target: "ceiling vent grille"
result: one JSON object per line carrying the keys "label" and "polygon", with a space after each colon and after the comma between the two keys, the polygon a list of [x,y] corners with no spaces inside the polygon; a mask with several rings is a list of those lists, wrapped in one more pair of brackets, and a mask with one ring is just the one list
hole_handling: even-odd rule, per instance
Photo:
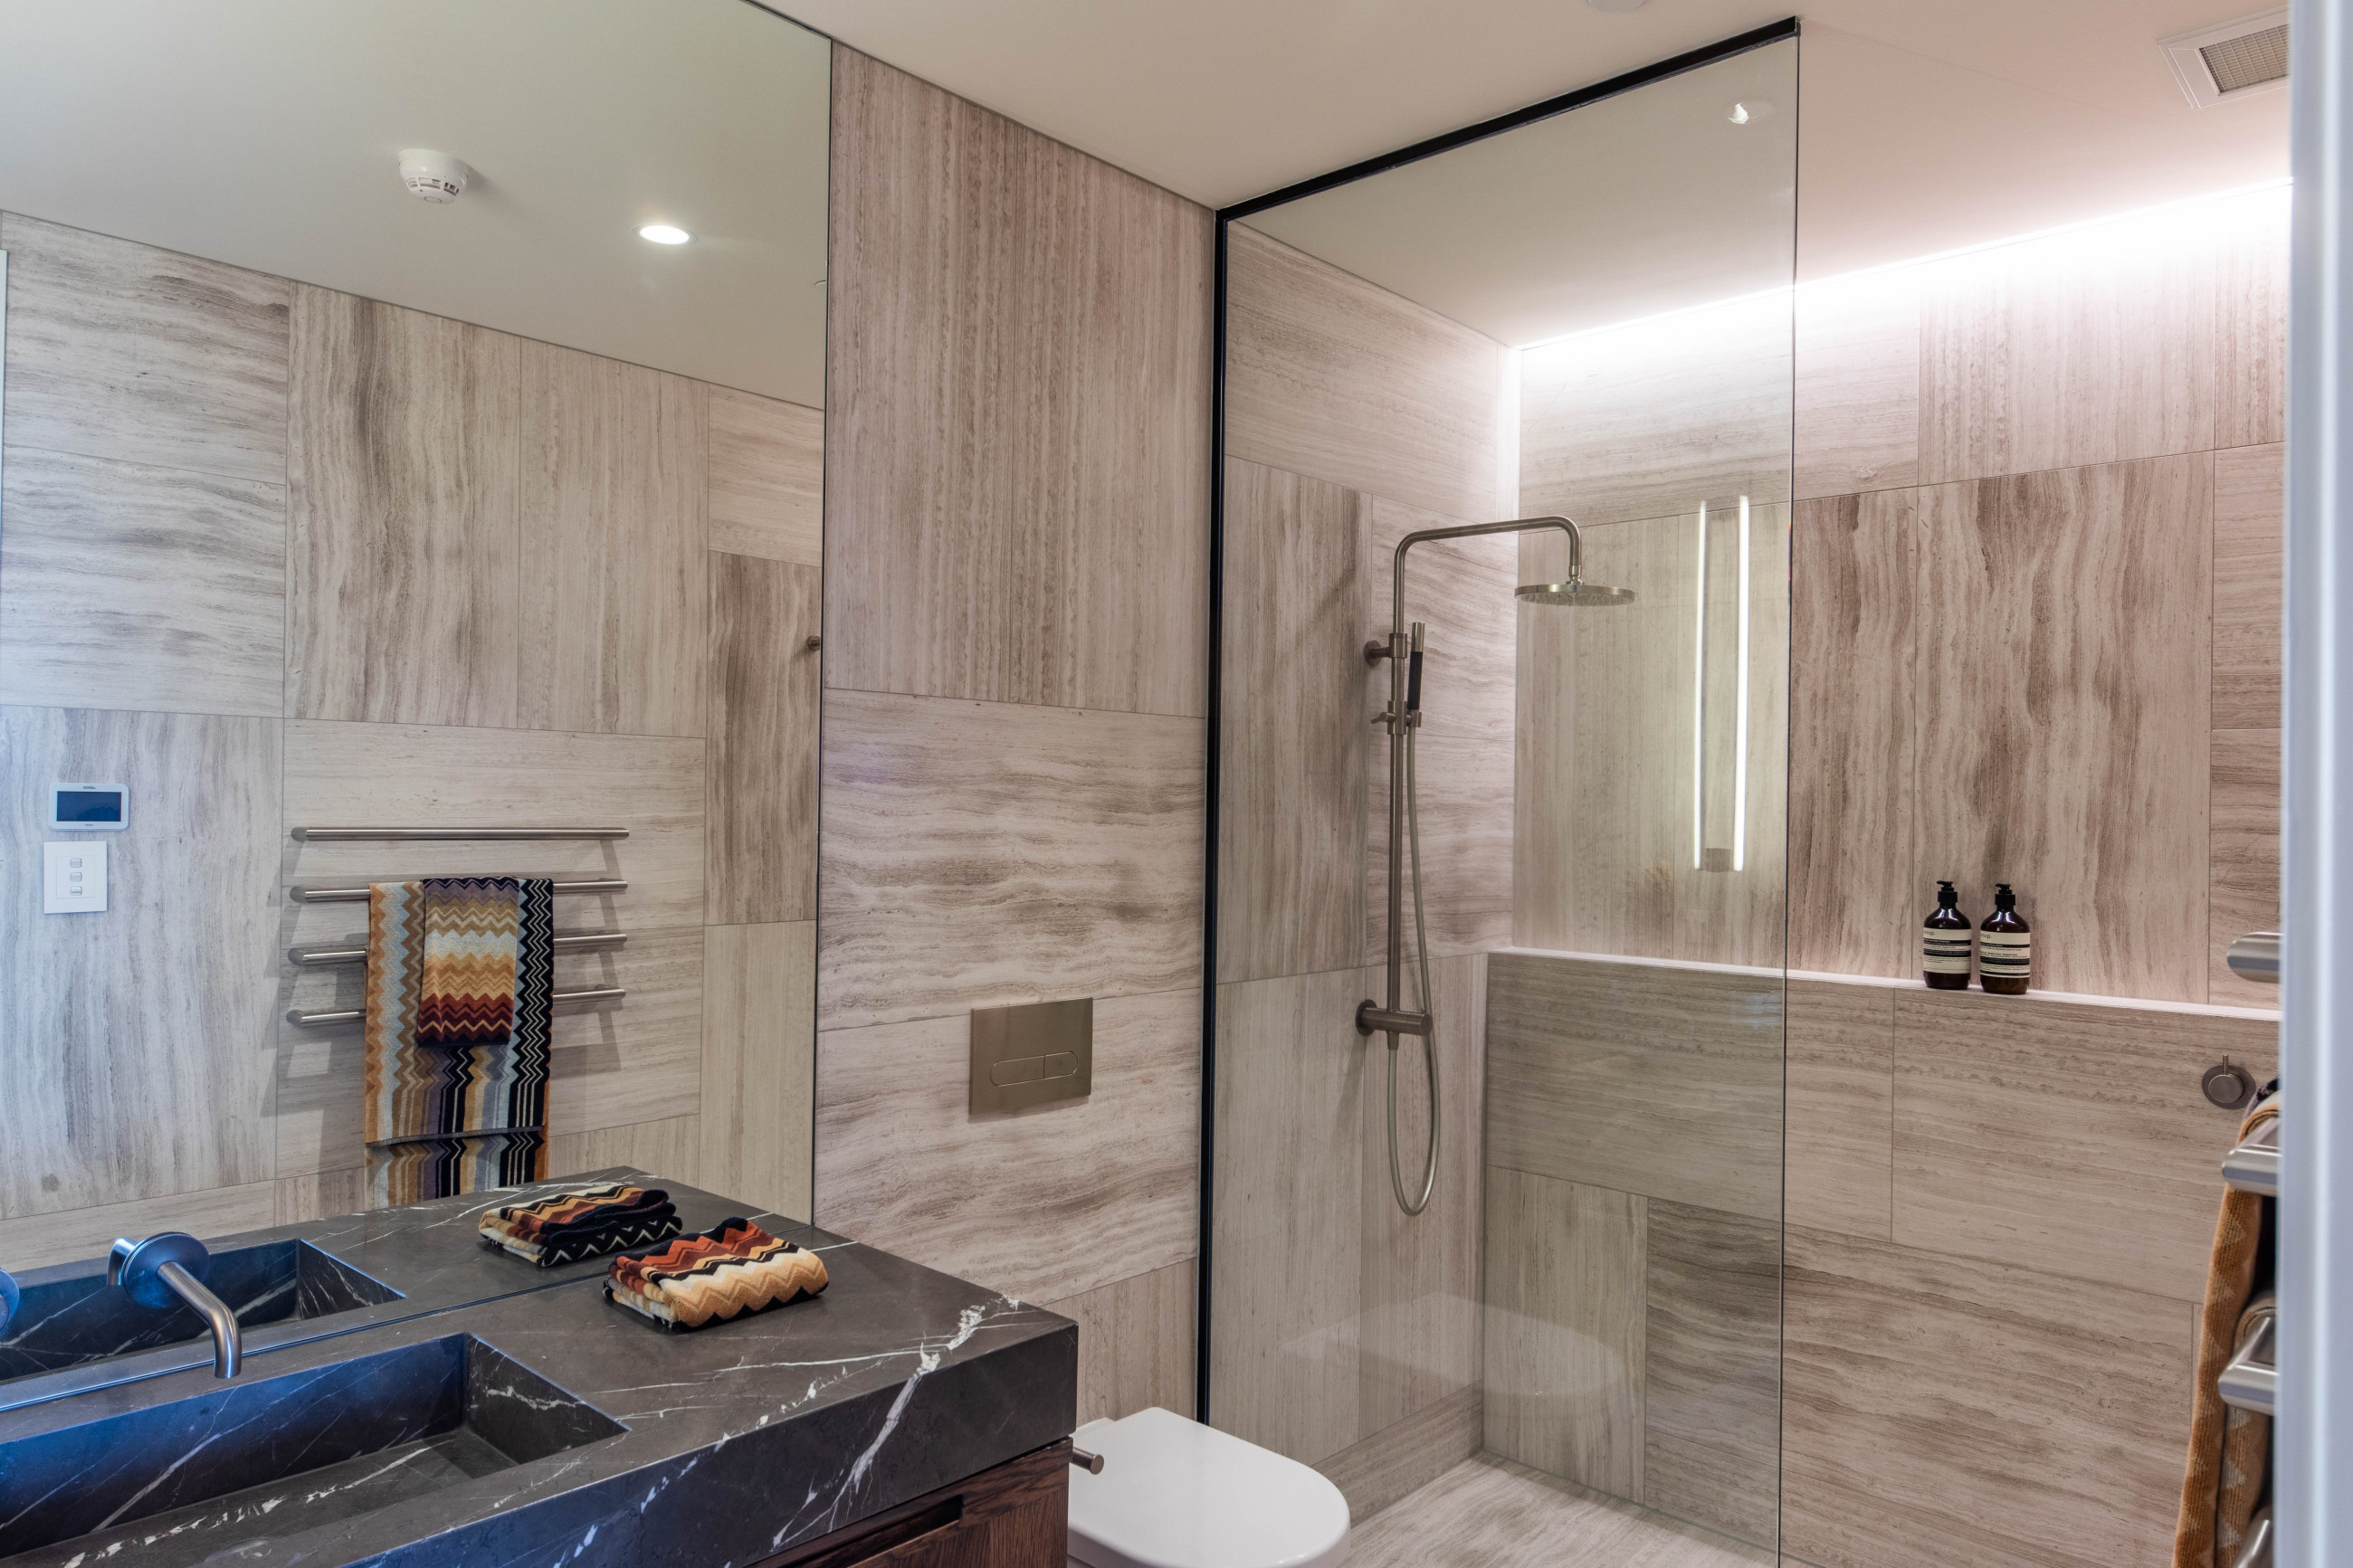
{"label": "ceiling vent grille", "polygon": [[2194,105],[2200,108],[2284,87],[2289,72],[2287,11],[2279,9],[2164,39],[2159,46],[2182,89]]}

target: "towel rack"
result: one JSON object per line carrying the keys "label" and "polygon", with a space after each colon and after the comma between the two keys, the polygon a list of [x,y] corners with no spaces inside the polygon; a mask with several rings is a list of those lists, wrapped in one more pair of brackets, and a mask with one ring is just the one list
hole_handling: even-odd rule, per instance
{"label": "towel rack", "polygon": [[[330,1012],[310,1013],[290,1012],[286,1015],[289,1022],[298,1026],[313,1027],[360,1022],[365,1017],[363,1010],[343,1010]],[[620,999],[627,995],[626,989],[615,987],[571,992],[554,992],[549,1000],[555,1004],[568,1004]]]}
{"label": "towel rack", "polygon": [[2251,1138],[2230,1151],[2221,1163],[2221,1173],[2227,1184],[2234,1189],[2274,1197],[2278,1194],[2279,1177],[2278,1118],[2274,1118]]}
{"label": "towel rack", "polygon": [[[336,949],[290,950],[288,957],[296,965],[309,967],[365,963],[368,951],[363,947]],[[622,945],[628,940],[628,933],[617,931],[559,936],[553,938],[553,946],[558,952]]]}
{"label": "towel rack", "polygon": [[625,827],[508,827],[488,826],[460,827],[426,826],[305,826],[293,829],[295,837],[311,842],[373,840],[395,841],[520,840],[614,840],[628,838],[631,831]]}
{"label": "towel rack", "polygon": [[[340,888],[310,888],[298,886],[290,890],[293,900],[306,902],[366,902],[371,891],[367,887]],[[616,893],[628,890],[629,883],[619,879],[578,881],[556,881],[552,884],[552,891],[558,895],[588,895]]]}
{"label": "towel rack", "polygon": [[2226,960],[2231,970],[2242,978],[2259,983],[2277,984],[2280,977],[2280,933],[2276,931],[2257,931],[2244,934],[2233,942],[2227,952]]}
{"label": "towel rack", "polygon": [[547,1130],[544,1123],[532,1125],[466,1130],[461,1131],[417,1133],[369,1141],[365,1146],[371,1149],[385,1148],[421,1142],[453,1141],[480,1137],[519,1135],[529,1133],[544,1133]]}
{"label": "towel rack", "polygon": [[2268,1416],[2274,1415],[2278,1376],[2274,1355],[2275,1309],[2267,1303],[2253,1309],[2254,1327],[2223,1368],[2218,1379],[2218,1393],[2227,1405]]}

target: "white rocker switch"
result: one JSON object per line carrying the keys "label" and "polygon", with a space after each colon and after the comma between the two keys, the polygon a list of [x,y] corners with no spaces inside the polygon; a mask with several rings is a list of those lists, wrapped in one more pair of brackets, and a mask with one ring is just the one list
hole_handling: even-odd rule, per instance
{"label": "white rocker switch", "polygon": [[44,843],[44,913],[102,912],[108,906],[107,889],[108,843],[84,840]]}

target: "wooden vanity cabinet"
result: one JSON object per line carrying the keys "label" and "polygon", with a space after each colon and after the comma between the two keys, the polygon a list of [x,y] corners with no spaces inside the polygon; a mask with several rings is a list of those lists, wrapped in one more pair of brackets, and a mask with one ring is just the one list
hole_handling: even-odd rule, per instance
{"label": "wooden vanity cabinet", "polygon": [[1063,1440],[757,1563],[754,1568],[1065,1568],[1071,1444]]}

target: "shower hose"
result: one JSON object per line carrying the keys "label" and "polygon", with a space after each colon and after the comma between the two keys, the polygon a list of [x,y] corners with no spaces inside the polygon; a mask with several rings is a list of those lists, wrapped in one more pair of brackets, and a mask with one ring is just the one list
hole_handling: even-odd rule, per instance
{"label": "shower hose", "polygon": [[1417,727],[1409,725],[1405,731],[1404,783],[1410,857],[1420,1010],[1429,1023],[1421,1037],[1427,1075],[1429,1103],[1425,1166],[1418,1197],[1409,1198],[1400,1167],[1398,1112],[1398,1036],[1390,1033],[1388,1070],[1388,1117],[1389,1167],[1394,1195],[1401,1210],[1409,1216],[1419,1215],[1430,1202],[1440,1154],[1440,1081],[1435,1048],[1435,1014],[1428,963],[1418,810],[1415,742]]}

